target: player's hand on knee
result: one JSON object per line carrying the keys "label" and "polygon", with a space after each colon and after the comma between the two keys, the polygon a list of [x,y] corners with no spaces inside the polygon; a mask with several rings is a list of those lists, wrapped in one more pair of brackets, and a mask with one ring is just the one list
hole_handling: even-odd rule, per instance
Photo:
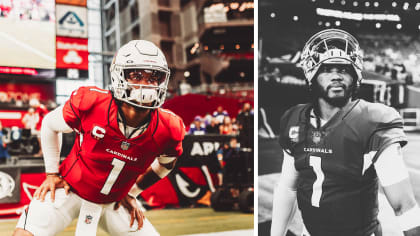
{"label": "player's hand on knee", "polygon": [[34,198],[38,200],[44,201],[45,199],[46,194],[50,191],[51,191],[51,199],[53,203],[55,199],[55,190],[58,188],[64,188],[67,195],[69,193],[70,187],[68,183],[63,179],[62,179],[60,175],[56,174],[47,174],[47,176],[43,183],[41,185],[36,191],[34,195]]}
{"label": "player's hand on knee", "polygon": [[131,217],[130,220],[130,227],[132,227],[134,223],[134,220],[137,220],[138,224],[138,230],[140,230],[141,229],[143,225],[143,221],[145,217],[140,207],[137,203],[136,199],[128,195],[127,195],[120,201],[115,203],[114,208],[114,210],[117,210],[120,206],[121,205],[129,211]]}

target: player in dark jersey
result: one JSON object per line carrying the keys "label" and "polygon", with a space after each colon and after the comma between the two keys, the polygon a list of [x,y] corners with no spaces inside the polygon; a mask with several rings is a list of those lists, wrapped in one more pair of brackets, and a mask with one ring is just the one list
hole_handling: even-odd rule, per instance
{"label": "player in dark jersey", "polygon": [[[75,235],[96,235],[96,230],[98,225],[111,235],[158,235],[157,231],[144,216],[136,197],[145,189],[167,175],[174,166],[176,160],[182,153],[182,142],[185,132],[185,128],[181,119],[173,113],[160,107],[165,99],[169,76],[169,69],[162,51],[150,42],[142,40],[134,40],[121,47],[115,56],[110,68],[112,82],[110,91],[92,87],[82,87],[73,92],[69,100],[62,106],[54,110],[45,117],[41,130],[41,139],[43,147],[46,172],[46,179],[34,194],[34,198],[19,221],[14,235],[55,235],[69,225],[73,219],[79,217]],[[77,134],[74,146],[64,161],[59,166],[59,142],[58,133],[75,131]]]}
{"label": "player in dark jersey", "polygon": [[281,177],[274,191],[271,235],[285,235],[288,223],[294,212],[296,199],[306,228],[311,236],[381,236],[381,228],[378,219],[378,179],[390,204],[394,210],[404,235],[420,235],[420,210],[415,200],[402,157],[401,149],[407,142],[403,129],[403,122],[397,111],[384,105],[369,103],[360,99],[352,99],[361,81],[362,61],[358,41],[344,30],[328,29],[315,34],[305,45],[302,55],[302,65],[313,99],[311,103],[292,107],[282,116],[279,140],[284,152],[284,158]]}

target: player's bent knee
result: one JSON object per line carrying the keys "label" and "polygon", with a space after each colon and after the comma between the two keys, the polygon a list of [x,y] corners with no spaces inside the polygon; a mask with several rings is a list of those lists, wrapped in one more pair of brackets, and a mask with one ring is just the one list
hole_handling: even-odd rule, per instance
{"label": "player's bent knee", "polygon": [[33,234],[28,231],[25,230],[21,228],[16,228],[13,234],[13,236],[34,236]]}

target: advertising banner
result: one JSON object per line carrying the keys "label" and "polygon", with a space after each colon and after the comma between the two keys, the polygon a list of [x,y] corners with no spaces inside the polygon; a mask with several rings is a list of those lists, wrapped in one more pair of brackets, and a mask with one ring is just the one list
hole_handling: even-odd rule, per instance
{"label": "advertising banner", "polygon": [[[6,1],[0,1],[0,56],[0,66],[7,67],[35,68],[42,69],[55,69],[55,4],[54,0],[41,0],[39,1],[13,1],[5,6]],[[22,73],[29,72],[22,70]]]}
{"label": "advertising banner", "polygon": [[56,0],[57,5],[58,4],[74,5],[81,6],[85,6],[86,8],[87,4],[87,0]]}
{"label": "advertising banner", "polygon": [[83,7],[66,5],[56,5],[56,36],[64,36],[80,38],[88,38],[87,12],[87,8]]}
{"label": "advertising banner", "polygon": [[88,39],[73,38],[63,37],[56,37],[56,69],[77,69],[88,70]]}

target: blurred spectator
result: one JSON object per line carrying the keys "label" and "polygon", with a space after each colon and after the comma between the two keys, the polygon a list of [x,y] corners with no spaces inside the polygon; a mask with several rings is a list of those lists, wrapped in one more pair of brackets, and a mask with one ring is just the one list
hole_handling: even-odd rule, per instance
{"label": "blurred spectator", "polygon": [[237,118],[239,129],[239,140],[241,144],[242,147],[253,147],[254,121],[254,113],[251,107],[250,103],[245,103],[241,111],[238,115]]}
{"label": "blurred spectator", "polygon": [[216,117],[212,117],[210,124],[209,123],[206,127],[206,133],[209,134],[219,134],[219,123]]}
{"label": "blurred spectator", "polygon": [[225,117],[229,116],[228,112],[225,110],[224,110],[222,106],[218,106],[216,111],[213,112],[213,117],[215,117],[219,120],[218,121],[220,124],[223,123]]}
{"label": "blurred spectator", "polygon": [[192,89],[191,85],[189,83],[188,84],[184,78],[180,83],[179,86],[179,94],[182,95],[188,94],[191,93]]}
{"label": "blurred spectator", "polygon": [[[39,145],[41,142],[40,137],[40,132],[43,118],[44,118],[49,111],[48,110],[45,105],[41,104],[37,98],[32,98],[29,102],[30,107],[34,109],[35,109],[35,115],[36,113],[38,117],[38,121],[37,123],[34,132],[33,130],[33,134],[37,135]],[[41,145],[38,146],[40,146],[39,152],[36,154],[34,155],[37,156],[42,156],[42,150]]]}
{"label": "blurred spectator", "polygon": [[29,102],[30,107],[35,109],[35,113],[38,114],[39,118],[39,120],[35,127],[38,132],[40,131],[42,123],[42,121],[46,114],[49,112],[45,105],[41,104],[38,99],[34,98],[32,98]]}
{"label": "blurred spectator", "polygon": [[203,119],[203,121],[206,126],[210,124],[213,117],[210,113],[207,112]]}
{"label": "blurred spectator", "polygon": [[220,185],[223,185],[223,183],[234,183],[242,181],[237,179],[238,175],[238,166],[239,168],[238,161],[240,156],[239,151],[240,151],[239,146],[235,137],[232,137],[228,142],[224,143],[222,147],[217,151],[217,156],[219,161],[222,168],[222,173],[218,173],[218,176]]}
{"label": "blurred spectator", "polygon": [[39,121],[39,117],[38,113],[35,113],[35,109],[31,107],[32,108],[29,108],[27,113],[23,116],[22,121],[24,128],[29,129],[31,129],[31,131],[35,131],[36,129],[36,127]]}
{"label": "blurred spectator", "polygon": [[219,134],[223,134],[228,135],[235,134],[233,128],[232,121],[231,123],[231,118],[229,116],[225,116],[223,122],[219,127]]}
{"label": "blurred spectator", "polygon": [[206,127],[202,120],[203,119],[199,116],[196,116],[194,119],[193,123],[190,126],[190,128],[188,134],[198,135],[202,135],[206,133]]}
{"label": "blurred spectator", "polygon": [[237,120],[236,116],[235,118],[234,116],[231,120],[232,126],[232,132],[236,134],[240,133],[239,132],[239,126]]}
{"label": "blurred spectator", "polygon": [[5,163],[6,163],[10,156],[7,149],[6,137],[4,136],[3,131],[2,123],[0,121],[0,164]]}

